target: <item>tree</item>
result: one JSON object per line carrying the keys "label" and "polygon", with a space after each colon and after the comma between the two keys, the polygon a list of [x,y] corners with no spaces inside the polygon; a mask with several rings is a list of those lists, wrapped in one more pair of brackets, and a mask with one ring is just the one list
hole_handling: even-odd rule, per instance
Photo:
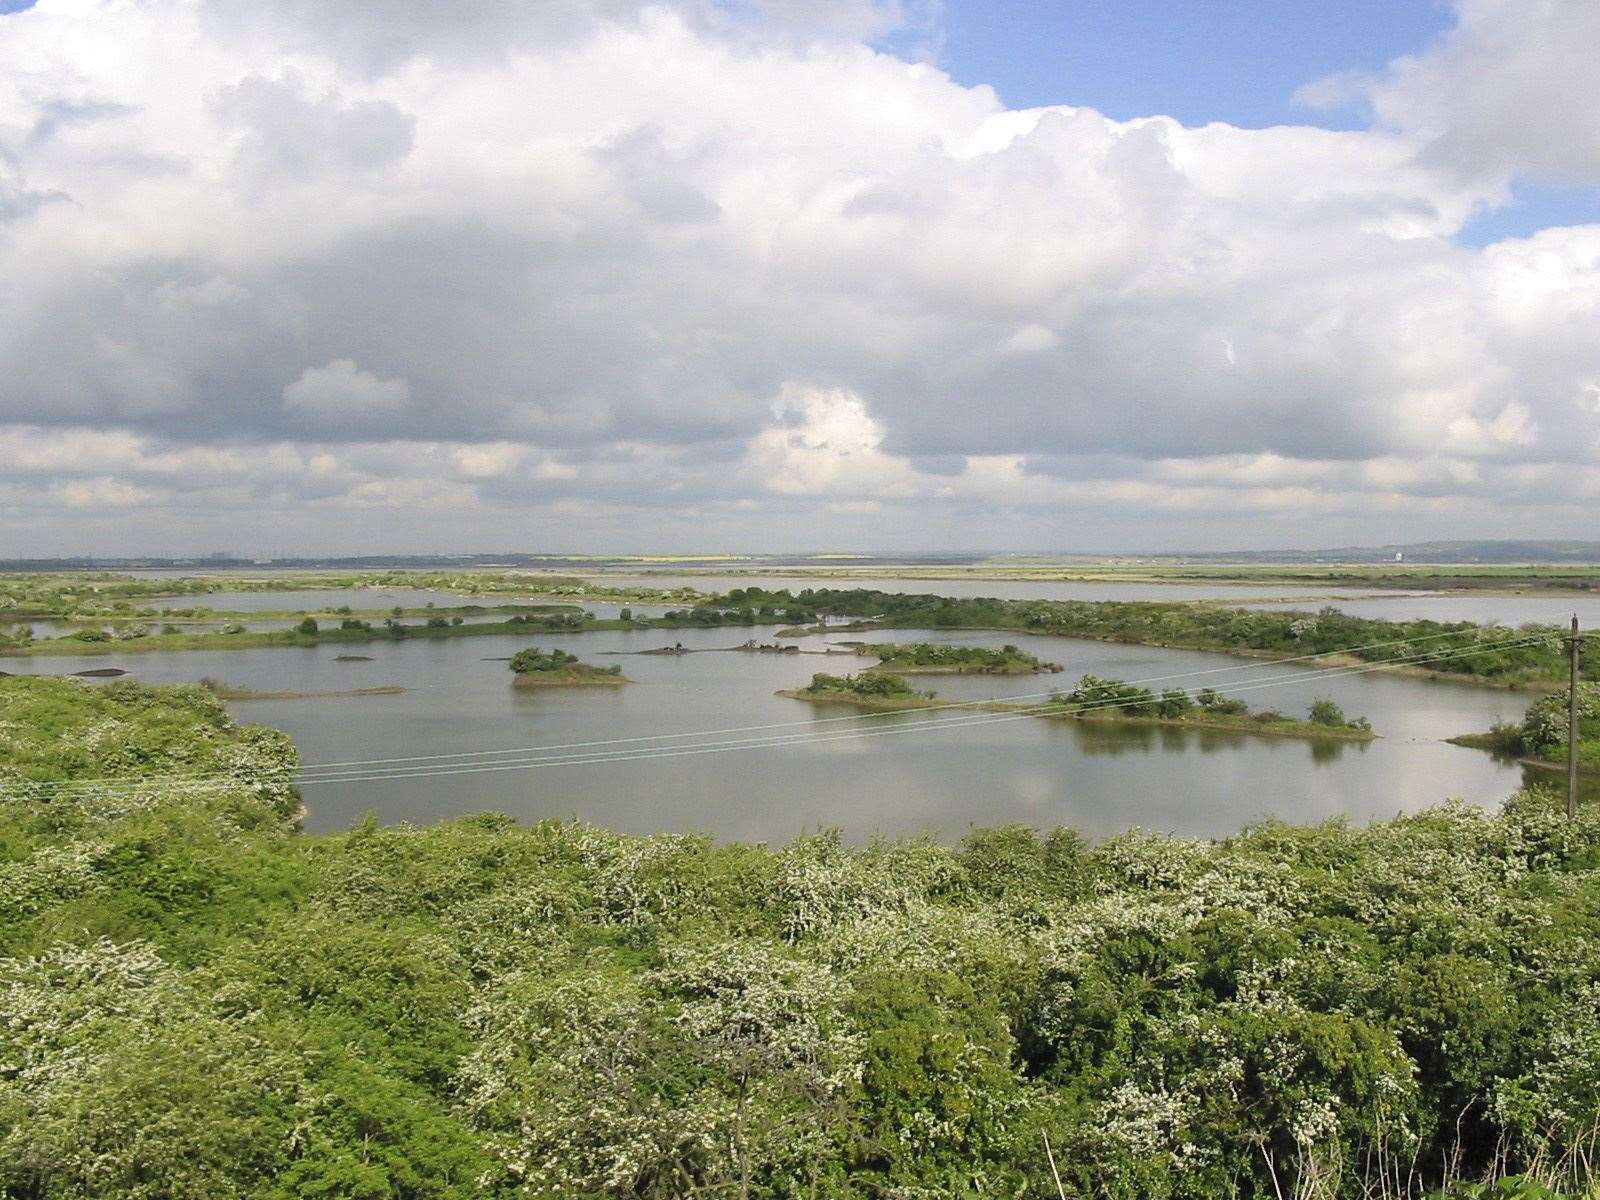
{"label": "tree", "polygon": [[1309,711],[1309,720],[1314,724],[1331,727],[1342,727],[1349,724],[1340,706],[1329,698],[1317,698],[1311,705]]}

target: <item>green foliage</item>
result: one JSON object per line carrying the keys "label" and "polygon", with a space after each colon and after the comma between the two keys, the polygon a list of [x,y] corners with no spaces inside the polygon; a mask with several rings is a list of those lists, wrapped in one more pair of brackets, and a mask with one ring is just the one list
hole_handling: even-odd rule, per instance
{"label": "green foliage", "polygon": [[1246,715],[1249,711],[1248,702],[1235,698],[1226,696],[1212,688],[1202,688],[1196,695],[1197,705],[1211,715]]}
{"label": "green foliage", "polygon": [[306,616],[297,624],[296,629],[298,633],[307,636],[316,636],[319,631],[319,626],[317,621],[311,616]]}
{"label": "green foliage", "polygon": [[13,678],[0,684],[0,1196],[32,1200],[132,1197],[819,1197],[1054,1196],[1046,1135],[1069,1195],[1106,1197],[1542,1195],[1593,1188],[1589,1148],[1600,1111],[1600,815],[1567,822],[1550,796],[1522,795],[1496,814],[1454,805],[1362,828],[1265,824],[1218,843],[1132,832],[1091,847],[1066,830],[975,829],[957,847],[906,839],[850,848],[830,833],[771,848],[480,815],[423,829],[366,822],[345,834],[311,837],[293,832],[292,748],[281,735],[236,726],[201,689]]}
{"label": "green foliage", "polygon": [[[1569,735],[1569,708],[1570,688],[1541,697],[1530,705],[1519,726],[1498,729],[1493,736],[1501,747],[1511,753],[1561,761],[1566,760]],[[1579,758],[1585,767],[1600,767],[1600,684],[1580,683],[1578,692]]]}
{"label": "green foliage", "polygon": [[566,671],[579,662],[578,656],[559,649],[544,650],[537,648],[528,648],[516,653],[510,660],[510,669],[515,673],[521,674],[545,671]]}
{"label": "green foliage", "polygon": [[1309,709],[1308,718],[1312,723],[1326,726],[1341,727],[1348,723],[1341,707],[1331,699],[1319,698],[1313,701]]}
{"label": "green foliage", "polygon": [[1197,706],[1195,701],[1184,689],[1163,689],[1156,705],[1156,711],[1161,717],[1170,719],[1181,717],[1193,712]]}
{"label": "green foliage", "polygon": [[1117,680],[1103,679],[1086,673],[1071,691],[1060,696],[1061,702],[1078,711],[1091,712],[1102,710],[1110,710],[1124,716],[1146,716],[1155,714],[1158,706],[1155,694],[1149,689]]}
{"label": "green foliage", "polygon": [[817,672],[804,692],[811,695],[837,695],[891,699],[910,699],[923,698],[925,694],[912,687],[903,677],[885,671],[873,670],[851,675],[840,676]]}
{"label": "green foliage", "polygon": [[[800,605],[815,614],[853,617],[883,628],[970,628],[1011,629],[1120,642],[1227,651],[1247,650],[1283,657],[1343,653],[1363,661],[1391,663],[1507,685],[1566,678],[1565,633],[1555,626],[1528,625],[1517,629],[1431,621],[1392,621],[1354,617],[1327,606],[1317,613],[1205,606],[1173,602],[1113,602],[1017,600],[882,592],[864,589],[804,589],[797,594],[746,587],[728,595],[768,610]],[[1584,669],[1587,678],[1600,677],[1600,656],[1591,656]]]}
{"label": "green foliage", "polygon": [[891,670],[928,668],[947,670],[968,670],[978,672],[1029,672],[1057,669],[1009,643],[999,649],[938,643],[887,643],[863,646],[863,651],[878,655],[882,661],[880,665]]}
{"label": "green foliage", "polygon": [[544,650],[537,648],[527,648],[513,655],[509,664],[511,671],[519,675],[557,674],[562,675],[600,675],[621,676],[621,668],[618,664],[601,668],[582,663],[574,654],[558,649]]}
{"label": "green foliage", "polygon": [[1318,698],[1313,701],[1308,712],[1308,720],[1312,724],[1332,729],[1349,730],[1370,730],[1370,723],[1364,718],[1348,719],[1338,703],[1326,698]]}

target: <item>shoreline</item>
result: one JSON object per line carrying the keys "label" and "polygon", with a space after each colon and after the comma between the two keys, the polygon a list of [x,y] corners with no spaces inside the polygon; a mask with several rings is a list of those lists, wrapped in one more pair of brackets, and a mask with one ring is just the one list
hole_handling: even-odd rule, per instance
{"label": "shoreline", "polygon": [[[1448,744],[1484,751],[1503,759],[1509,759],[1520,765],[1554,773],[1565,774],[1568,768],[1565,759],[1555,760],[1532,755],[1524,755],[1506,748],[1496,739],[1494,733],[1463,733],[1443,740]],[[1600,778],[1600,764],[1585,764],[1580,761],[1578,770],[1580,777]]]}
{"label": "shoreline", "polygon": [[512,676],[512,687],[522,689],[538,689],[572,687],[620,687],[635,682],[621,675],[611,675],[590,670],[579,672],[529,672]]}

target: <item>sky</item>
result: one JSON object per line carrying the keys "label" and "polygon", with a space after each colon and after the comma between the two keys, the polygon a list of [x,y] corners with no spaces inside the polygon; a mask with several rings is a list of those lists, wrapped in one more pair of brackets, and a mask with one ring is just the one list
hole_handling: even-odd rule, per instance
{"label": "sky", "polygon": [[1111,552],[1367,544],[1449,537],[1592,537],[1600,474],[1600,7],[1591,0],[1248,0],[1232,3],[927,0],[388,0],[0,0],[0,556],[403,553],[1017,550]]}

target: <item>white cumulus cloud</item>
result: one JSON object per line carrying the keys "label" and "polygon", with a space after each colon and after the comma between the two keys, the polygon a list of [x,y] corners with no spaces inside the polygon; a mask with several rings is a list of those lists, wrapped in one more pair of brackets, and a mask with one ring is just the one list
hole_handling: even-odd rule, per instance
{"label": "white cumulus cloud", "polygon": [[1555,228],[1476,250],[1454,236],[1518,176],[1600,180],[1595,73],[1577,49],[1597,42],[1589,0],[1457,0],[1458,29],[1374,78],[1322,86],[1370,101],[1372,129],[1188,127],[1159,114],[1120,122],[1084,106],[1007,110],[991,88],[961,86],[937,68],[937,5],[894,0],[385,4],[300,0],[43,0],[0,19],[0,440],[26,452],[0,465],[1,531],[21,553],[130,544],[110,521],[116,485],[136,490],[158,549],[186,529],[209,544],[243,510],[320,549],[351,536],[414,549],[422,513],[454,514],[457,540],[511,545],[545,514],[572,544],[792,543],[797,529],[885,546],[1304,542],[1411,533],[1588,528],[1552,479],[1589,480],[1600,435],[1600,227]]}

